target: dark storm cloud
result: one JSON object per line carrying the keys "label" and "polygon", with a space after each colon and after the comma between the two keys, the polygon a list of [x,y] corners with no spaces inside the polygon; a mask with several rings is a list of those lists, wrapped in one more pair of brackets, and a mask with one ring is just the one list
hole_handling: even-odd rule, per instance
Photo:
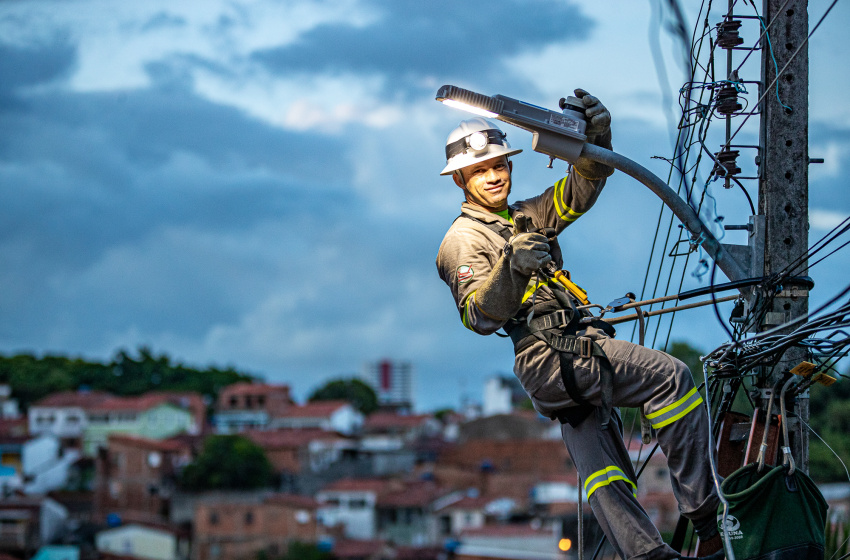
{"label": "dark storm cloud", "polygon": [[[6,318],[0,328],[5,347],[21,348],[21,344],[48,344],[58,328],[71,347],[89,348],[132,326],[145,334],[171,329],[185,337],[200,336],[212,323],[232,321],[275,286],[286,258],[287,230],[273,230],[262,238],[268,247],[252,247],[251,230],[289,220],[293,231],[319,229],[319,217],[331,221],[356,208],[347,188],[350,171],[345,159],[327,155],[342,153],[344,145],[335,138],[280,130],[233,109],[203,100],[185,90],[162,88],[104,93],[74,93],[53,88],[34,93],[25,88],[62,77],[74,63],[74,51],[60,42],[52,46],[24,49],[2,46],[0,76],[5,95],[0,120],[0,259],[1,307]],[[243,237],[232,243],[242,248],[227,247],[228,236]]]}
{"label": "dark storm cloud", "polygon": [[67,75],[73,66],[76,58],[75,48],[69,44],[66,38],[60,35],[51,44],[39,46],[31,46],[23,47],[0,43],[0,112],[9,110],[13,99],[13,93],[21,87],[31,86],[50,82]]}
{"label": "dark storm cloud", "polygon": [[452,77],[472,73],[479,75],[500,64],[503,58],[530,49],[541,48],[552,42],[586,37],[592,24],[575,6],[562,2],[535,1],[485,2],[478,1],[462,2],[443,0],[433,2],[385,0],[375,0],[368,3],[383,16],[368,26],[355,28],[344,24],[329,24],[320,26],[304,34],[294,44],[257,52],[254,56],[272,70],[281,74],[301,71],[318,72],[377,72],[394,78],[430,76]]}

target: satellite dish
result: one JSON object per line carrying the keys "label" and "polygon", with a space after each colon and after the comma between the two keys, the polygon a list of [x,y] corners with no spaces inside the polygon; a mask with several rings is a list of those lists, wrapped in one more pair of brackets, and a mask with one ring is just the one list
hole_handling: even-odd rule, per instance
{"label": "satellite dish", "polygon": [[150,467],[154,468],[158,468],[162,463],[162,457],[160,453],[155,451],[151,451],[148,455],[147,461]]}

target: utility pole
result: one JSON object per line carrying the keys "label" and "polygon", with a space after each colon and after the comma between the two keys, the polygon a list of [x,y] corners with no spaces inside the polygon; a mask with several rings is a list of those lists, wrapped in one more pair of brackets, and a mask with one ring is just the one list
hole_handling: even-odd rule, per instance
{"label": "utility pole", "polygon": [[[782,271],[790,262],[806,252],[808,245],[808,46],[805,42],[808,34],[807,0],[795,0],[787,3],[783,0],[763,0],[762,16],[764,20],[762,29],[776,18],[768,31],[769,43],[766,36],[761,42],[762,66],[759,98],[764,97],[761,106],[758,214],[764,217],[764,275]],[[808,292],[805,287],[785,284],[781,293],[774,300],[759,330],[766,330],[808,314]],[[808,432],[801,423],[789,424],[792,434],[792,453],[797,467],[808,473]],[[806,351],[799,347],[793,347],[786,352],[769,383],[774,384],[777,377],[806,359]],[[808,423],[809,417],[809,401],[807,391],[797,398],[796,416]],[[778,70],[782,71],[797,49],[801,48],[778,80],[778,98],[776,85],[772,85]],[[794,276],[803,276],[809,272],[806,260]]]}

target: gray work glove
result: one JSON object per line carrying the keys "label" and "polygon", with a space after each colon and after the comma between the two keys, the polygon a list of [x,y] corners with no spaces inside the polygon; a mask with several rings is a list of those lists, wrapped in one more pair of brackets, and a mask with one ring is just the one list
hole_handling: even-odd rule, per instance
{"label": "gray work glove", "polygon": [[522,304],[522,299],[532,274],[552,260],[549,250],[548,239],[543,235],[536,233],[520,233],[511,237],[505,247],[504,254],[500,257],[487,279],[476,291],[474,302],[482,312],[493,320],[506,321],[518,312]]}
{"label": "gray work glove", "polygon": [[538,233],[520,233],[510,238],[504,249],[505,254],[510,258],[510,267],[520,274],[528,277],[552,260],[548,238]]}
{"label": "gray work glove", "polygon": [[[609,111],[598,99],[582,89],[577,89],[573,92],[582,102],[585,108],[585,113],[587,121],[586,134],[588,142],[612,150],[611,116]],[[580,157],[573,167],[584,177],[591,180],[597,180],[611,175],[615,171],[612,167]]]}

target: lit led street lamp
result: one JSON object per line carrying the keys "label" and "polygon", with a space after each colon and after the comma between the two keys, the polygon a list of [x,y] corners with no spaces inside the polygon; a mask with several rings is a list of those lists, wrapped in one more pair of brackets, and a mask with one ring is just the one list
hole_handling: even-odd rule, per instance
{"label": "lit led street lamp", "polygon": [[730,280],[735,281],[750,278],[747,273],[701,221],[690,205],[658,177],[641,165],[615,152],[586,142],[585,129],[586,125],[582,102],[576,98],[565,98],[561,104],[562,112],[557,112],[500,95],[488,96],[450,85],[444,85],[437,92],[436,99],[450,106],[463,109],[478,115],[497,119],[533,133],[532,150],[572,163],[581,156],[617,169],[631,176],[652,190],[669,207],[690,233],[694,241],[702,240],[701,245]]}

